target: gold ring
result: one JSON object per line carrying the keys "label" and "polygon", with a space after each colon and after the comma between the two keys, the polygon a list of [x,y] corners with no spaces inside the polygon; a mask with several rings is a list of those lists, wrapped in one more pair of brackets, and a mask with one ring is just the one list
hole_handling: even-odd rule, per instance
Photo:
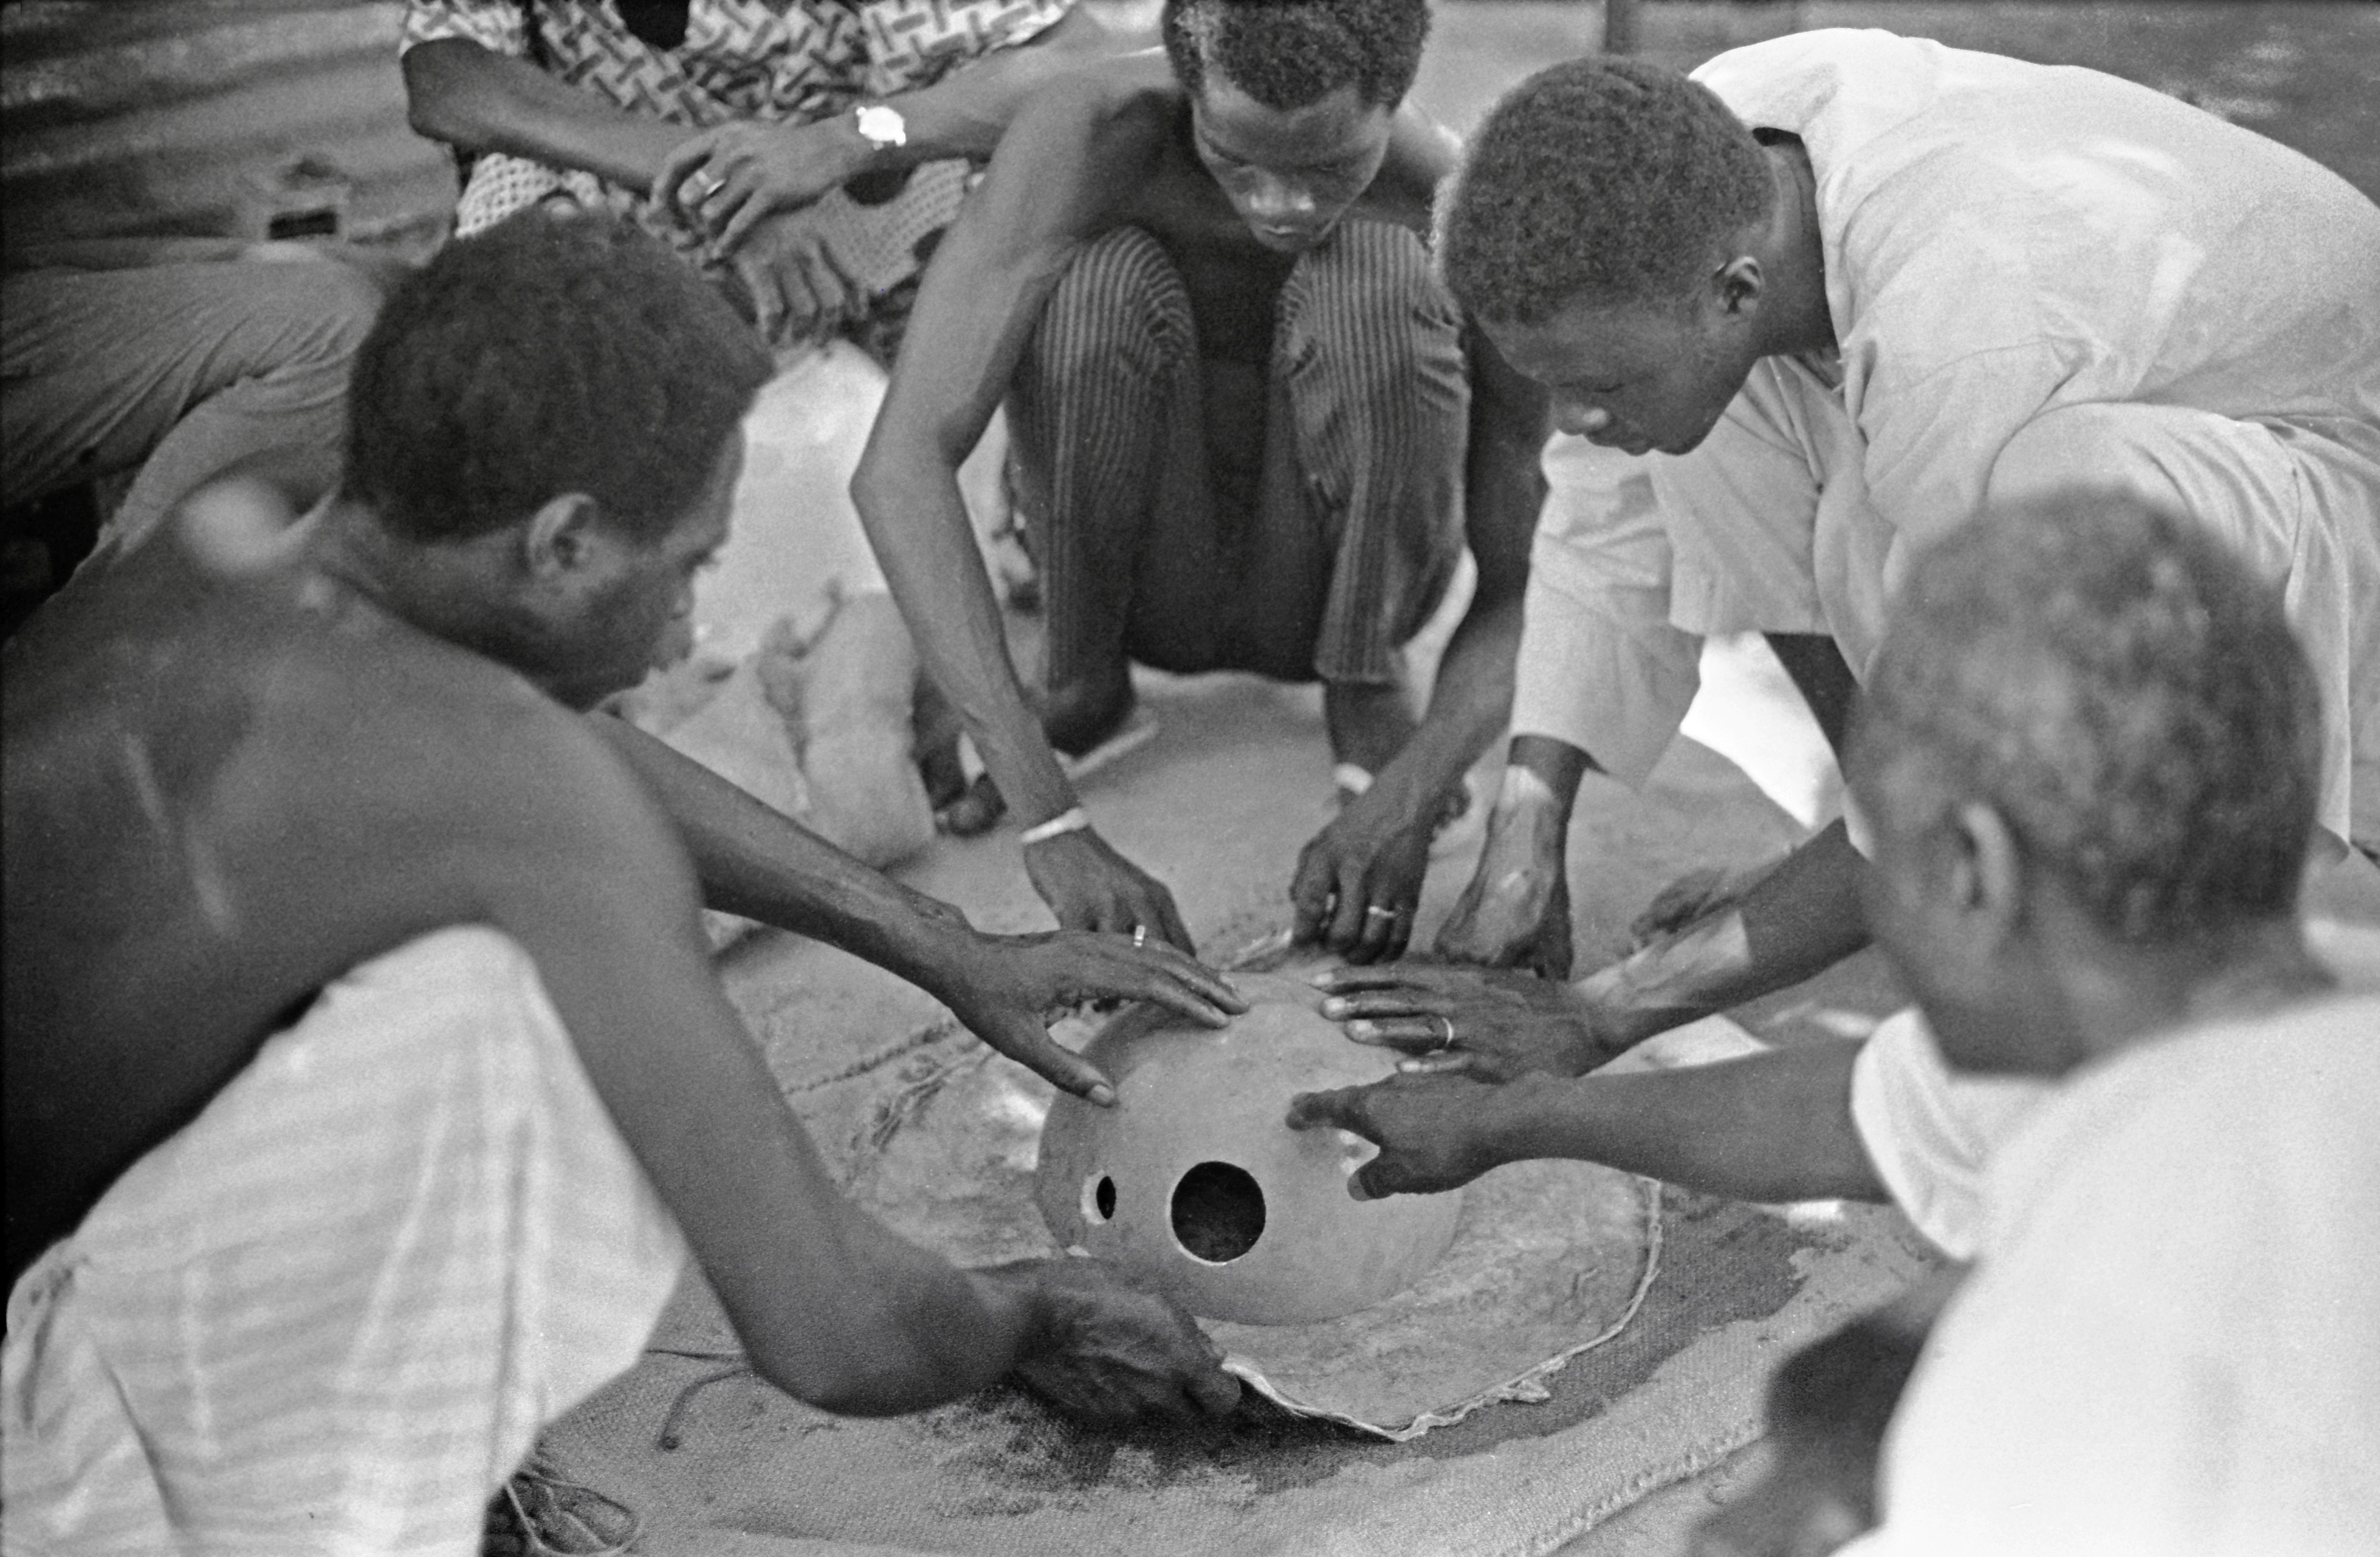
{"label": "gold ring", "polygon": [[1144,947],[1147,940],[1148,932],[1145,925],[1135,925],[1132,934],[1132,944],[1137,949]]}
{"label": "gold ring", "polygon": [[1438,1046],[1440,1050],[1451,1049],[1454,1041],[1455,1032],[1450,1016],[1443,1014],[1434,1014],[1435,1019],[1443,1026],[1444,1035]]}
{"label": "gold ring", "polygon": [[722,178],[706,172],[699,172],[696,176],[699,199],[707,200],[722,190],[726,185]]}
{"label": "gold ring", "polygon": [[1366,908],[1366,918],[1395,918],[1401,917],[1402,910],[1373,904]]}

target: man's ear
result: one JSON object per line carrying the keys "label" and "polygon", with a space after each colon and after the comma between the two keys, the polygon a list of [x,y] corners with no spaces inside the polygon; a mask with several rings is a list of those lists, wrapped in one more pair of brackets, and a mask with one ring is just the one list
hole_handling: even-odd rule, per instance
{"label": "man's ear", "polygon": [[2017,931],[2025,919],[2026,863],[2017,835],[1995,807],[1972,799],[1958,806],[1947,823],[1952,849],[1950,899],[1976,933],[1997,945]]}
{"label": "man's ear", "polygon": [[1719,311],[1730,316],[1747,316],[1756,312],[1765,298],[1766,276],[1759,261],[1750,254],[1739,254],[1721,264],[1712,273],[1711,296]]}
{"label": "man's ear", "polygon": [[598,562],[608,540],[600,524],[601,510],[594,499],[585,493],[565,493],[551,499],[535,511],[520,528],[520,563],[527,576],[540,582],[558,582],[575,577]]}

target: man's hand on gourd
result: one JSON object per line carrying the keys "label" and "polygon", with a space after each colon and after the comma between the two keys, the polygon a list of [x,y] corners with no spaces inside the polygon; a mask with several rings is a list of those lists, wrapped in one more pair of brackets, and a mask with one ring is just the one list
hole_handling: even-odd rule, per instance
{"label": "man's hand on gourd", "polygon": [[1378,1153],[1349,1177],[1349,1193],[1357,1199],[1373,1199],[1398,1193],[1427,1194],[1457,1188],[1505,1161],[1497,1145],[1496,1112],[1511,1099],[1506,1088],[1463,1076],[1398,1075],[1369,1085],[1299,1094],[1292,1098],[1285,1122],[1293,1130],[1330,1126],[1351,1132],[1380,1147]]}
{"label": "man's hand on gourd", "polygon": [[1580,1076],[1620,1052],[1615,1025],[1572,986],[1524,974],[1404,962],[1385,968],[1331,968],[1312,980],[1327,996],[1320,1010],[1354,1041],[1394,1049],[1409,1056],[1399,1068],[1413,1073],[1454,1073],[1497,1082],[1532,1072]]}
{"label": "man's hand on gourd", "polygon": [[1419,808],[1401,806],[1378,785],[1354,799],[1302,849],[1291,885],[1294,938],[1302,943],[1317,943],[1357,964],[1390,961],[1404,955],[1427,870],[1439,804]]}
{"label": "man's hand on gourd", "polygon": [[1146,1000],[1208,1027],[1221,1027],[1248,1005],[1225,979],[1173,947],[1148,938],[1137,946],[1128,937],[1071,931],[1012,936],[972,934],[964,952],[951,959],[950,977],[933,991],[982,1041],[1071,1093],[1099,1104],[1113,1102],[1113,1087],[1098,1067],[1052,1040],[1046,1026],[1053,1015],[1093,1001]]}

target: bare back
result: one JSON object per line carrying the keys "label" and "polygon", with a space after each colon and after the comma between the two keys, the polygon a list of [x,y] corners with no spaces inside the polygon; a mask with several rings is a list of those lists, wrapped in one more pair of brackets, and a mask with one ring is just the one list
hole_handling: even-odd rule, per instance
{"label": "bare back", "polygon": [[193,1115],[323,983],[416,935],[454,922],[503,922],[518,912],[502,877],[537,868],[540,810],[606,804],[609,757],[580,721],[493,663],[431,639],[309,566],[299,545],[252,569],[211,566],[176,530],[163,534],[96,579],[79,578],[31,621],[6,650],[5,943],[10,1274],[72,1225],[120,1172]]}

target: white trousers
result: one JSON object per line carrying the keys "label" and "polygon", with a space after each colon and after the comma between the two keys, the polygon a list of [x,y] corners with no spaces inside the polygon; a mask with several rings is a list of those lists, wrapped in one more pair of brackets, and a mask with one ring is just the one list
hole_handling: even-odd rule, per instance
{"label": "white trousers", "polygon": [[275,1036],[194,1121],[140,1160],[16,1285],[0,1363],[0,1465],[5,1465],[5,1548],[14,1553],[349,1554],[478,1552],[484,1505],[549,1422],[637,1358],[686,1259],[682,1238],[595,1093],[526,953],[491,929],[460,926],[429,935],[367,963],[329,987],[299,1022]]}

